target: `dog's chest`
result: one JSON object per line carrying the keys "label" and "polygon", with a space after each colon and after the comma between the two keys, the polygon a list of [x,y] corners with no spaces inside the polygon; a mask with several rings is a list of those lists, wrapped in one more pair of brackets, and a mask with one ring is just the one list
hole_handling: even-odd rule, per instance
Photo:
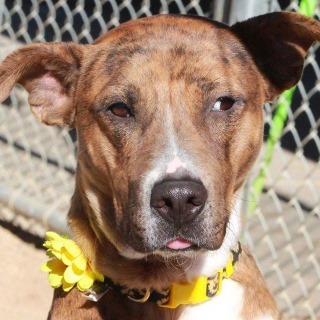
{"label": "dog's chest", "polygon": [[243,304],[243,298],[244,290],[239,284],[234,281],[226,278],[223,282],[223,287],[221,293],[217,296],[204,303],[187,307],[183,313],[178,320],[193,320],[197,319],[206,320],[212,320],[213,318],[221,320],[241,320],[241,316],[240,316]]}

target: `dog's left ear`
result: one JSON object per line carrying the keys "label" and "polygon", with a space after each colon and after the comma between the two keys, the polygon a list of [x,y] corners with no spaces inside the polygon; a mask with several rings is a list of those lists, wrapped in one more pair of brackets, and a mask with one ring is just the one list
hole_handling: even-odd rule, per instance
{"label": "dog's left ear", "polygon": [[309,48],[315,41],[320,40],[320,22],[296,13],[288,12],[276,12],[252,18],[246,21],[237,23],[231,27],[232,32],[236,35],[245,46],[251,55],[254,61],[262,73],[266,78],[268,86],[267,101],[271,101],[279,94],[295,85],[300,79],[302,72],[304,63],[304,59]]}

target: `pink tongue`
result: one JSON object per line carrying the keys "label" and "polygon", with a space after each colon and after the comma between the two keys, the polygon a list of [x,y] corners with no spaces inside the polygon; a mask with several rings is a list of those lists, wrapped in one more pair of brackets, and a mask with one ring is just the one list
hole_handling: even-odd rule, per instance
{"label": "pink tongue", "polygon": [[192,244],[192,243],[184,239],[178,239],[180,238],[173,240],[167,243],[166,246],[169,248],[174,250],[185,249],[193,245]]}

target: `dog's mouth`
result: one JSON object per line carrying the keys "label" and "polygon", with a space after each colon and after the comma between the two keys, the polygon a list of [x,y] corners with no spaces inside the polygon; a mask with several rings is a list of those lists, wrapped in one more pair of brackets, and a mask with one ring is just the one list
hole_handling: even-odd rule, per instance
{"label": "dog's mouth", "polygon": [[167,242],[164,248],[165,250],[176,251],[184,251],[195,250],[199,249],[199,247],[193,243],[186,239],[182,238],[176,238]]}

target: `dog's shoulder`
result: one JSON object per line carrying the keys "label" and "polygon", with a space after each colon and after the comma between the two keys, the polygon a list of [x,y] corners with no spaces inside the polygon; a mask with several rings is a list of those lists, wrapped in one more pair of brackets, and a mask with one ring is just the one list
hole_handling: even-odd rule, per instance
{"label": "dog's shoulder", "polygon": [[266,283],[248,247],[242,245],[242,253],[239,257],[239,260],[235,266],[235,271],[231,278],[235,282],[240,285],[244,292],[242,309],[243,311],[241,315],[243,319],[279,319],[276,303],[270,292]]}

